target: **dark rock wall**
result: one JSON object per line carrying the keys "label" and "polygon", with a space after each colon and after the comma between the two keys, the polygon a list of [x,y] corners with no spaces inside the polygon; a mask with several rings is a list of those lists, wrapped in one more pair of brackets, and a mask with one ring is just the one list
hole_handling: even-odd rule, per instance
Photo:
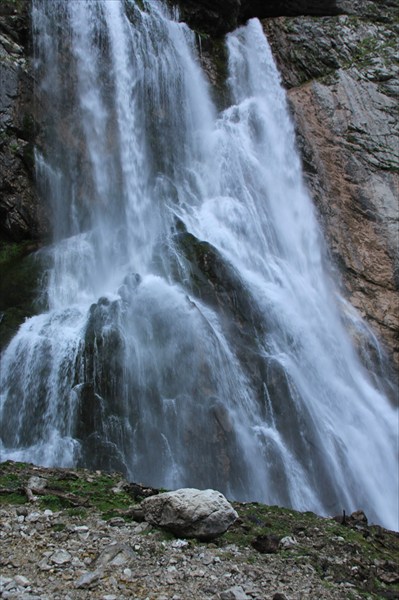
{"label": "dark rock wall", "polygon": [[2,0],[0,7],[0,241],[12,241],[17,242],[28,239],[37,239],[40,235],[40,214],[33,183],[34,175],[34,143],[36,128],[34,115],[33,84],[31,65],[30,3],[24,0]]}
{"label": "dark rock wall", "polygon": [[254,17],[262,18],[293,15],[334,15],[339,13],[340,9],[336,0],[177,0],[181,13],[182,20],[188,22],[190,26],[203,32],[218,36],[223,35],[243,23],[248,19]]}

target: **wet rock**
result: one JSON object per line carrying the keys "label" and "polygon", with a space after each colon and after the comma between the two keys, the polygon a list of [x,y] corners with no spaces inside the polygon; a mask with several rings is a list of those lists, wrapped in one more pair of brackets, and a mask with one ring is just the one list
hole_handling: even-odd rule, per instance
{"label": "wet rock", "polygon": [[[396,309],[399,299],[397,284],[399,264],[397,249],[398,216],[397,205],[398,174],[397,89],[399,74],[393,41],[397,36],[398,9],[390,2],[340,2],[344,11],[352,15],[320,19],[300,18],[267,20],[264,25],[285,85],[289,90],[289,100],[297,131],[298,143],[302,154],[307,182],[321,215],[321,220],[334,262],[342,275],[344,294],[385,344],[386,349],[395,364],[399,366],[399,322]],[[350,312],[346,307],[344,317],[348,329],[360,350],[361,356],[368,369],[378,364],[380,350],[367,327],[361,331],[354,327]],[[382,379],[388,380],[388,375],[381,373]]]}
{"label": "wet rock", "polygon": [[153,496],[142,501],[141,506],[144,512],[145,520],[156,526],[167,529],[176,535],[186,537],[195,537],[199,539],[212,539],[224,533],[237,518],[237,513],[221,493],[214,490],[201,490],[186,488]]}

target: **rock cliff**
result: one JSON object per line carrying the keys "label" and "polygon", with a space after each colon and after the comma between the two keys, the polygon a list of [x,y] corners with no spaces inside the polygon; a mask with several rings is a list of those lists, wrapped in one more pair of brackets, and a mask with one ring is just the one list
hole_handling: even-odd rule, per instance
{"label": "rock cliff", "polygon": [[395,46],[399,31],[398,12],[389,2],[353,4],[350,14],[315,19],[307,17],[281,18],[264,21],[264,28],[269,38],[289,96],[309,187],[317,204],[333,259],[341,274],[346,295],[385,343],[396,364],[399,360],[398,333],[398,225],[399,155],[398,118],[399,68],[395,58]]}
{"label": "rock cliff", "polygon": [[34,115],[33,88],[33,80],[31,63],[30,3],[23,0],[4,0],[0,7],[0,182],[0,241],[19,241],[29,239],[36,239],[40,236],[39,215],[41,208],[38,204],[33,183],[34,157],[34,141],[36,130]]}
{"label": "rock cliff", "polygon": [[341,9],[337,5],[336,0],[176,0],[180,8],[182,20],[187,21],[194,28],[218,36],[225,34],[252,17],[265,18],[269,17],[303,15],[334,15],[339,13]]}

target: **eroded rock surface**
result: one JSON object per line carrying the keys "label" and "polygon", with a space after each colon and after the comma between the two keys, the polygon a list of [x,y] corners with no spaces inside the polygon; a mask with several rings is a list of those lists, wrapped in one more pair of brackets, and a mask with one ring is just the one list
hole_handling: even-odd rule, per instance
{"label": "eroded rock surface", "polygon": [[399,364],[398,275],[398,228],[399,152],[398,119],[399,68],[395,56],[395,44],[399,31],[395,9],[387,2],[366,2],[361,5],[353,4],[352,11],[358,14],[316,19],[306,18],[283,18],[265,21],[264,27],[270,41],[289,96],[309,186],[320,212],[328,244],[343,279],[346,295],[383,341],[395,363]]}

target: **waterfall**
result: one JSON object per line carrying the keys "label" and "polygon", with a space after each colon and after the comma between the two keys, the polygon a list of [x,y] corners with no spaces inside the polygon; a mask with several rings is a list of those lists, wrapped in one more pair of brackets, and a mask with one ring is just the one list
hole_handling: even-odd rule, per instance
{"label": "waterfall", "polygon": [[25,321],[2,355],[0,415],[1,429],[0,458],[44,464],[120,470],[131,480],[167,488],[184,486],[215,487],[232,499],[260,501],[328,515],[363,508],[371,519],[392,528],[398,527],[397,412],[362,365],[345,328],[341,299],[331,280],[320,231],[303,179],[285,95],[260,23],[255,19],[227,36],[228,76],[225,108],[216,107],[198,56],[195,34],[159,1],[34,0],[35,68],[43,117],[40,148],[36,153],[38,188],[52,215],[54,237],[51,245],[38,253],[48,269],[45,293],[48,311]]}

